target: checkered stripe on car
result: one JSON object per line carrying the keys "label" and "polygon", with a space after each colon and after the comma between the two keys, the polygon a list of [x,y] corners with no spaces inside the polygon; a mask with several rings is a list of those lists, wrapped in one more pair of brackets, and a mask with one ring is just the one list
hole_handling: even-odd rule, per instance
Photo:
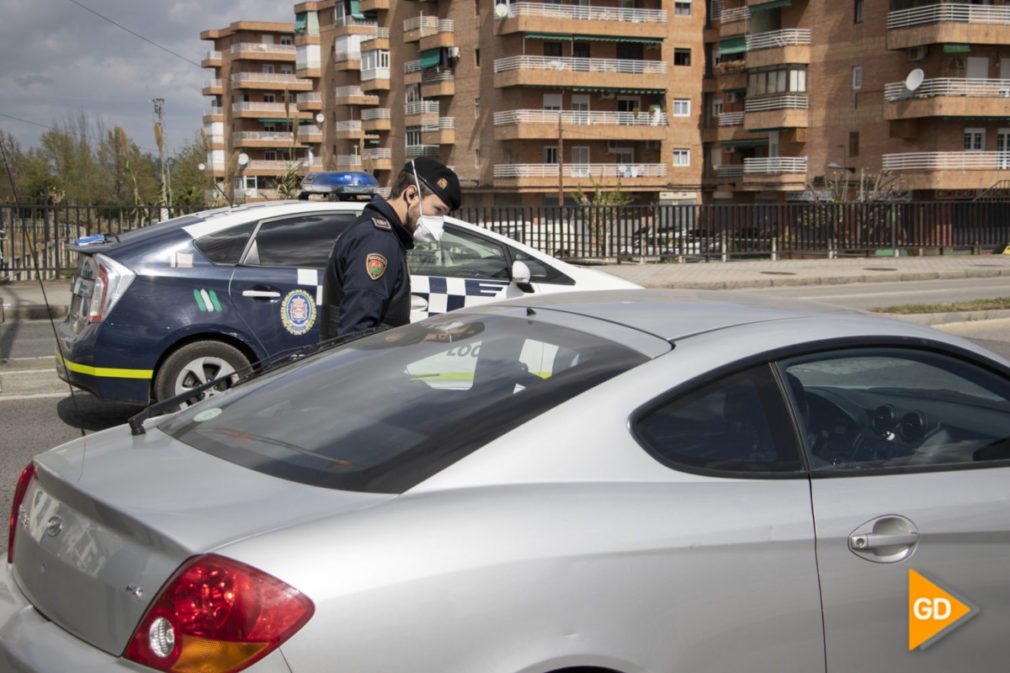
{"label": "checkered stripe on car", "polygon": [[486,303],[503,295],[509,285],[508,281],[420,276],[411,276],[411,293],[428,301],[427,315],[436,315],[457,309]]}

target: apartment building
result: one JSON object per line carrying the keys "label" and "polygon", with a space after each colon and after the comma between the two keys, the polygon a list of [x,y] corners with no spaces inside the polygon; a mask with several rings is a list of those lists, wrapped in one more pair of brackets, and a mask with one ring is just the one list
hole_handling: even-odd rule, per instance
{"label": "apartment building", "polygon": [[832,180],[848,186],[848,198],[854,198],[863,175],[867,184],[890,183],[907,199],[971,199],[1010,177],[1010,6],[892,0],[890,4],[852,0],[820,4],[805,0],[727,0],[713,3],[705,45],[714,65],[706,74],[703,123],[706,159],[705,192],[717,201],[777,201],[808,198]]}
{"label": "apartment building", "polygon": [[323,140],[311,105],[314,81],[295,75],[296,49],[294,42],[294,24],[238,21],[223,29],[203,31],[200,37],[213,43],[213,49],[205,55],[202,65],[213,70],[213,79],[205,84],[202,93],[210,98],[210,108],[203,113],[204,132],[210,147],[207,166],[223,191],[238,198],[255,200],[275,196],[276,180],[289,162],[297,162],[303,166],[321,168],[322,163],[318,158],[318,146]]}
{"label": "apartment building", "polygon": [[[529,3],[523,0],[317,0],[293,5],[293,26],[242,22],[201,36],[216,43],[205,64],[215,69],[214,108],[205,120],[213,131],[215,175],[236,149],[252,157],[243,179],[262,178],[253,187],[267,189],[289,147],[308,165],[334,170],[368,170],[386,185],[404,160],[429,155],[453,167],[460,176],[466,204],[548,205],[598,188],[621,191],[639,203],[768,202],[809,199],[834,183],[855,199],[860,182],[889,185],[905,198],[972,198],[1010,176],[1010,6],[892,0],[890,5],[857,0],[823,3],[806,0],[580,0]],[[297,139],[279,125],[279,90],[294,92],[301,125]]]}

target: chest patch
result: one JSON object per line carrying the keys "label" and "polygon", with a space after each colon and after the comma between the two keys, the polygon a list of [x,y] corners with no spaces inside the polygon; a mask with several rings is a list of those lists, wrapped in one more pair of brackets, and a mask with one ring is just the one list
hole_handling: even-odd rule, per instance
{"label": "chest patch", "polygon": [[382,255],[378,253],[371,253],[366,256],[365,264],[368,276],[373,280],[378,280],[384,273],[388,265],[387,259]]}

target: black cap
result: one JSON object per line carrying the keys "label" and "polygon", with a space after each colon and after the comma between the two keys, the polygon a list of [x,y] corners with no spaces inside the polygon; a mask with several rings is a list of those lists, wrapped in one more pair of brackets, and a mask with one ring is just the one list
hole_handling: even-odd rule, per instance
{"label": "black cap", "polygon": [[405,164],[403,170],[411,173],[415,171],[418,178],[430,190],[442,200],[451,211],[458,209],[461,202],[461,192],[458,178],[454,172],[438,161],[424,157],[419,157]]}

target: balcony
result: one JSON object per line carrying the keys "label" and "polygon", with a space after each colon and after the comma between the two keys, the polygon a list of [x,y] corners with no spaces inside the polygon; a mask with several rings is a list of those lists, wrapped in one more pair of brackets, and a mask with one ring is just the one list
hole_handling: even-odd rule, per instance
{"label": "balcony", "polygon": [[[666,183],[667,163],[632,163],[580,164],[564,163],[563,187],[594,187],[594,182],[606,185],[616,185],[619,179],[623,187],[664,187]],[[559,164],[495,164],[493,171],[495,185],[508,187],[557,188],[559,183]]]}
{"label": "balcony", "polygon": [[233,103],[231,109],[234,116],[241,118],[254,118],[265,117],[291,119],[300,118],[311,118],[312,114],[306,110],[301,112],[296,105],[288,105],[286,110],[284,103],[250,102]]}
{"label": "balcony", "polygon": [[[253,159],[243,171],[244,175],[271,176],[278,176],[291,162],[284,160],[275,160]],[[295,159],[295,165],[303,165],[307,163],[307,160],[303,158]]]}
{"label": "balcony", "polygon": [[362,163],[361,160],[361,156],[356,154],[340,154],[336,156],[337,170],[361,170]]}
{"label": "balcony", "polygon": [[[441,19],[436,16],[429,16],[422,15],[404,20],[403,25],[403,39],[405,43],[416,42],[422,42],[421,49],[426,49],[453,45],[454,21],[450,19]],[[440,44],[444,37],[445,44]]]}
{"label": "balcony", "polygon": [[361,120],[363,131],[368,132],[387,131],[391,130],[391,110],[388,108],[369,108],[361,111]]}
{"label": "balcony", "polygon": [[783,29],[761,33],[746,36],[746,68],[753,68],[785,63],[809,64],[810,60],[811,29]]}
{"label": "balcony", "polygon": [[667,62],[658,60],[604,59],[592,58],[548,57],[529,55],[521,55],[497,59],[494,63],[494,86],[498,88],[516,86],[574,87],[603,88],[645,88],[663,90],[667,88]]}
{"label": "balcony", "polygon": [[667,114],[660,112],[644,112],[637,114],[630,112],[559,111],[530,109],[520,109],[494,112],[494,139],[498,141],[520,139],[556,139],[558,135],[559,117],[562,130],[570,130],[578,134],[579,139],[648,140],[664,140],[669,133]]}
{"label": "balcony", "polygon": [[201,91],[201,95],[219,95],[223,94],[223,84],[222,79],[212,79],[204,82]]}
{"label": "balcony", "polygon": [[358,19],[348,15],[335,17],[334,23],[336,36],[353,35],[370,35],[375,34],[378,28],[377,21],[370,19]]}
{"label": "balcony", "polygon": [[749,131],[784,128],[808,128],[808,94],[780,94],[746,99],[745,104],[744,126]]}
{"label": "balcony", "polygon": [[890,120],[929,117],[1006,117],[1010,95],[1010,79],[954,78],[925,79],[915,91],[909,91],[902,82],[885,84],[884,118]]}
{"label": "balcony", "polygon": [[250,59],[280,61],[294,61],[296,57],[296,48],[293,44],[289,45],[258,43],[240,43],[231,46],[230,51],[233,59]]}
{"label": "balcony", "polygon": [[371,68],[362,68],[361,73],[361,87],[366,92],[370,91],[389,90],[390,86],[390,71],[389,67],[375,67]]}
{"label": "balcony", "polygon": [[439,112],[439,103],[436,101],[429,101],[423,100],[406,103],[404,107],[405,121],[405,126],[417,126],[422,124],[426,121],[430,123],[438,118]]}
{"label": "balcony", "polygon": [[369,172],[377,170],[392,170],[392,153],[390,148],[369,148],[364,151],[365,167]]}
{"label": "balcony", "polygon": [[343,140],[357,140],[363,138],[364,134],[361,120],[342,120],[335,123],[336,138]]}
{"label": "balcony", "polygon": [[747,32],[749,26],[750,10],[747,6],[742,7],[736,7],[722,10],[719,15],[720,24],[719,27],[719,33],[720,37],[729,37],[743,35]]}
{"label": "balcony", "polygon": [[717,140],[721,142],[736,141],[746,141],[754,139],[754,134],[749,133],[744,127],[745,113],[741,111],[734,112],[723,112],[718,118],[718,127],[715,135]]}
{"label": "balcony", "polygon": [[375,35],[362,38],[361,47],[363,51],[379,49],[389,50],[389,27],[379,27]]}
{"label": "balcony", "polygon": [[729,178],[742,178],[744,174],[744,168],[743,164],[725,164],[716,167],[715,169],[718,178],[722,179]]}
{"label": "balcony", "polygon": [[1001,45],[1010,43],[1010,6],[979,5],[966,3],[944,3],[894,11],[888,14],[887,49],[900,49],[932,44],[944,44],[948,43]]}
{"label": "balcony", "polygon": [[205,54],[201,62],[201,67],[207,68],[212,67],[220,67],[222,64],[222,51],[207,51]]}
{"label": "balcony", "polygon": [[409,145],[409,144],[405,146],[405,156],[409,158],[420,157],[437,157],[441,146],[432,144],[419,144]]}
{"label": "balcony", "polygon": [[299,78],[292,74],[260,73],[244,72],[231,75],[231,85],[236,88],[264,89],[273,90],[309,91],[314,88],[311,80]]}
{"label": "balcony", "polygon": [[806,157],[764,157],[760,158],[744,158],[744,166],[743,185],[745,189],[768,189],[801,188],[806,184],[807,162]]}
{"label": "balcony", "polygon": [[335,44],[333,54],[334,66],[335,70],[339,71],[352,70],[360,70],[361,64],[361,51],[338,51]]}
{"label": "balcony", "polygon": [[252,148],[259,147],[273,147],[290,148],[294,143],[294,133],[286,132],[246,131],[236,132],[232,134],[232,143],[234,147]]}
{"label": "balcony", "polygon": [[428,68],[422,71],[420,92],[422,97],[429,98],[435,98],[445,96],[453,96],[455,93],[455,76],[453,70],[439,70],[432,68]]}
{"label": "balcony", "polygon": [[359,11],[364,12],[373,12],[381,10],[390,10],[390,0],[360,0],[359,5]]}
{"label": "balcony", "polygon": [[321,128],[315,125],[304,125],[299,127],[298,132],[298,140],[302,143],[319,143],[323,141],[323,132]]}
{"label": "balcony", "polygon": [[979,189],[988,187],[998,181],[1010,179],[1010,152],[988,151],[939,151],[935,152],[918,152],[882,155],[882,170],[901,173],[901,185],[903,189],[916,190],[943,189]]}
{"label": "balcony", "polygon": [[342,105],[372,106],[378,105],[379,101],[378,95],[374,95],[366,94],[362,87],[355,85],[336,87],[334,91],[335,95],[335,105]]}
{"label": "balcony", "polygon": [[203,122],[219,121],[223,121],[223,108],[219,106],[213,106],[203,111]]}
{"label": "balcony", "polygon": [[454,117],[439,117],[436,123],[422,126],[421,131],[421,140],[422,144],[445,145],[450,145],[455,144]]}
{"label": "balcony", "polygon": [[302,92],[297,94],[296,98],[296,102],[300,110],[322,110],[322,98],[320,92]]}
{"label": "balcony", "polygon": [[571,5],[525,2],[511,2],[508,17],[500,22],[498,30],[503,34],[523,32],[547,32],[563,34],[605,35],[616,37],[641,37],[659,39],[666,37],[667,27],[667,11],[659,9],[644,9],[620,8],[611,6]]}

